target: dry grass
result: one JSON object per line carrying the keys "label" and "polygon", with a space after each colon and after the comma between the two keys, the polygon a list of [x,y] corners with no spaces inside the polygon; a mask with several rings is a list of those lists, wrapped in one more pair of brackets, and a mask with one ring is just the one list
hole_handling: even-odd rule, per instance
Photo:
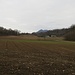
{"label": "dry grass", "polygon": [[20,35],[22,36],[0,36],[0,40],[6,39],[7,41],[7,39],[12,40],[44,40],[57,41],[61,41],[65,38],[61,37],[52,37],[54,38],[50,37],[45,37],[47,38],[42,37],[38,37],[34,35],[22,35],[24,36]]}

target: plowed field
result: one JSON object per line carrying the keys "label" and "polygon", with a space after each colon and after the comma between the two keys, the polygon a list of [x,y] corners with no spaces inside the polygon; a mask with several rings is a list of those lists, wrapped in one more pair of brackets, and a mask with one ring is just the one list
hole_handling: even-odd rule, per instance
{"label": "plowed field", "polygon": [[7,40],[3,39],[5,40],[0,40],[0,75],[75,75],[75,44],[74,42],[56,41],[35,41],[19,40]]}

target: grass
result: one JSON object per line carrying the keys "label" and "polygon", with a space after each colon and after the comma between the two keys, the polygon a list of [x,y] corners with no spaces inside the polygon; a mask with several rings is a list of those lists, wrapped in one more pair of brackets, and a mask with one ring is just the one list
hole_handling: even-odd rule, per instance
{"label": "grass", "polygon": [[0,75],[75,75],[75,43],[73,42],[66,41],[60,40],[51,40],[53,39],[44,40],[32,39],[32,40],[21,38],[21,39],[17,37],[18,38],[8,37],[7,38],[3,37],[5,38],[0,38]]}

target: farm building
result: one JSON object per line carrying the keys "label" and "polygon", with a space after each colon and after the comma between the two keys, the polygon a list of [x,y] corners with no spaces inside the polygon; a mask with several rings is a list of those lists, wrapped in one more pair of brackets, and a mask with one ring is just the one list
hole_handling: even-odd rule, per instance
{"label": "farm building", "polygon": [[51,37],[56,37],[56,35],[51,35]]}

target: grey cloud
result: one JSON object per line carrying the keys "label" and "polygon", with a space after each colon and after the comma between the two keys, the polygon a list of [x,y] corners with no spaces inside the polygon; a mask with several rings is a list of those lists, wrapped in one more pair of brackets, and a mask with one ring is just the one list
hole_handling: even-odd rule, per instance
{"label": "grey cloud", "polygon": [[61,28],[70,26],[70,25],[75,23],[75,7],[74,9],[75,5],[75,0],[0,0],[0,25],[8,28],[18,29],[24,32],[28,32],[37,31],[39,29],[48,29]]}

